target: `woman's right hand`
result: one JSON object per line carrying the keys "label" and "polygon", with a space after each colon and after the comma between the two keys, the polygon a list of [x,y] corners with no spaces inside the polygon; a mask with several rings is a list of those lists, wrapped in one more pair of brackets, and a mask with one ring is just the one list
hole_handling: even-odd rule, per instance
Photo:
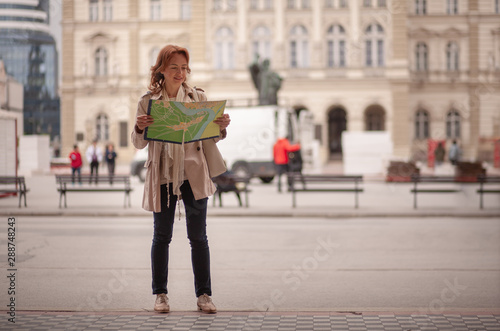
{"label": "woman's right hand", "polygon": [[150,115],[139,115],[136,120],[136,124],[139,130],[143,130],[154,123],[154,120],[152,116]]}

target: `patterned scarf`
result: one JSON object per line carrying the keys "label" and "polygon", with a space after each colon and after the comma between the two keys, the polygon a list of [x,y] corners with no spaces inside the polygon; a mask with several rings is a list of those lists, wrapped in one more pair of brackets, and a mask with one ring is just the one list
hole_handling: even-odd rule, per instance
{"label": "patterned scarf", "polygon": [[[177,196],[179,201],[181,198],[181,194],[180,187],[183,183],[184,179],[184,160],[185,156],[184,143],[184,133],[183,135],[182,144],[167,143],[163,143],[164,152],[164,177],[167,178],[168,183],[172,182],[173,188],[173,194]],[[185,95],[184,86],[181,86],[178,91],[175,101],[184,102]],[[168,95],[165,89],[162,92],[163,100],[168,100]],[[167,207],[170,203],[169,185],[167,183],[167,194],[168,196]],[[170,178],[170,169],[172,166],[172,178]]]}

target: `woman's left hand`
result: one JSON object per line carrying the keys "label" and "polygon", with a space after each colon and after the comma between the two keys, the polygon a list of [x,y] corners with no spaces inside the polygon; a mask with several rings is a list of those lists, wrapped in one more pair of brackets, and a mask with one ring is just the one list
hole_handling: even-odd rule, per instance
{"label": "woman's left hand", "polygon": [[228,114],[223,114],[223,116],[218,118],[213,121],[215,124],[219,125],[221,130],[223,130],[226,128],[227,128],[230,123],[230,118]]}

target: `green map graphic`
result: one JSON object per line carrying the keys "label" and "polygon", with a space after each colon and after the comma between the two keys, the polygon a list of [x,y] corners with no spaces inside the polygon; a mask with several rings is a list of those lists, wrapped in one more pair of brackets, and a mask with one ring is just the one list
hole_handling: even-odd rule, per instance
{"label": "green map graphic", "polygon": [[148,114],[154,117],[154,123],[145,129],[145,139],[176,143],[188,142],[217,137],[219,136],[219,126],[212,121],[223,115],[226,101],[185,102],[181,102],[157,100],[150,100],[148,110]]}

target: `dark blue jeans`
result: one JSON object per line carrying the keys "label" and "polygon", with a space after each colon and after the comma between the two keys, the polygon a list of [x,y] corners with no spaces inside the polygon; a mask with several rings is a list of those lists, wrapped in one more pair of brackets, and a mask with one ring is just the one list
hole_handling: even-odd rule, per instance
{"label": "dark blue jeans", "polygon": [[78,181],[81,185],[81,167],[77,167],[79,168],[72,168],[72,183],[75,183],[75,173],[79,174],[78,175]]}
{"label": "dark blue jeans", "polygon": [[[181,185],[182,198],[185,206],[186,217],[187,233],[191,248],[191,257],[194,276],[195,292],[197,297],[204,294],[211,296],[210,258],[208,240],[206,233],[206,222],[207,204],[208,198],[197,200],[195,199],[188,180]],[[152,284],[153,294],[168,293],[167,289],[168,273],[169,247],[172,237],[177,197],[172,194],[172,184],[169,184],[170,204],[168,208],[167,203],[167,185],[161,185],[161,212],[154,213],[154,231],[151,252],[152,278]]]}

